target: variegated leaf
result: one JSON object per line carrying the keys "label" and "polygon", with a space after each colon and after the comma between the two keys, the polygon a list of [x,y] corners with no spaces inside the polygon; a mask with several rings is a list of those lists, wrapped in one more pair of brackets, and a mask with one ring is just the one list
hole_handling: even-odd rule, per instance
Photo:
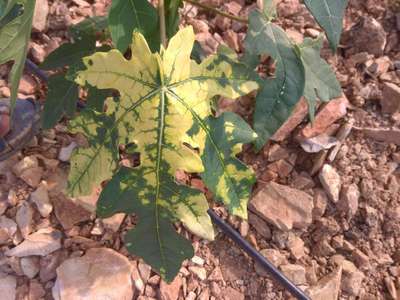
{"label": "variegated leaf", "polygon": [[[91,193],[92,188],[111,176],[109,171],[100,170],[92,161],[98,161],[97,155],[105,155],[105,163],[114,168],[118,162],[118,144],[136,144],[140,157],[140,164],[137,168],[122,169],[106,187],[99,202],[98,210],[101,215],[108,215],[119,211],[134,212],[139,216],[139,222],[135,229],[127,234],[127,247],[134,253],[141,256],[158,271],[166,280],[171,281],[177,272],[182,261],[192,255],[190,243],[177,236],[170,223],[179,220],[191,231],[209,239],[213,238],[212,224],[207,214],[208,204],[203,194],[189,187],[177,184],[174,176],[179,169],[188,172],[203,172],[204,168],[200,155],[193,148],[204,148],[204,134],[192,136],[187,133],[197,122],[202,131],[207,117],[211,114],[210,98],[217,95],[233,98],[246,94],[258,87],[256,83],[247,80],[247,69],[230,58],[222,55],[207,58],[200,65],[190,59],[194,38],[193,28],[188,27],[178,32],[171,40],[167,49],[161,49],[160,54],[151,52],[143,36],[139,33],[134,33],[132,45],[132,58],[128,60],[116,49],[106,53],[97,53],[83,60],[87,69],[79,73],[77,81],[83,85],[87,83],[100,89],[115,89],[120,93],[120,100],[116,102],[109,100],[107,104],[108,110],[103,114],[94,113],[86,114],[81,117],[88,125],[97,123],[96,118],[102,118],[103,122],[111,122],[109,126],[94,127],[89,130],[83,125],[80,130],[89,136],[100,129],[100,140],[89,138],[90,147],[85,149],[83,156],[78,152],[72,157],[72,166],[79,166],[69,177],[69,190],[72,195]],[[115,201],[114,195],[120,195]]]}

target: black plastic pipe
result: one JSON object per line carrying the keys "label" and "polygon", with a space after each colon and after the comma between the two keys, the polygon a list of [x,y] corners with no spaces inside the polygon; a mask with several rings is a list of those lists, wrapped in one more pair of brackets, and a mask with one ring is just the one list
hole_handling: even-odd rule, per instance
{"label": "black plastic pipe", "polygon": [[214,223],[241,248],[267,271],[275,281],[279,283],[291,293],[295,297],[300,300],[310,300],[310,298],[299,288],[293,283],[281,272],[270,262],[263,256],[253,247],[234,229],[221,218],[211,209],[209,209],[208,213]]}
{"label": "black plastic pipe", "polygon": [[[253,247],[234,229],[221,218],[211,209],[209,209],[208,213],[212,221],[216,225],[228,236],[241,248],[267,271],[275,281],[282,285],[285,288],[295,297],[300,300],[311,300],[307,295],[292,282],[270,262],[263,256]],[[31,61],[27,58],[26,63],[27,70],[32,73],[42,80],[42,81],[47,82],[48,78],[47,74],[41,70]],[[80,106],[84,106],[83,102]]]}

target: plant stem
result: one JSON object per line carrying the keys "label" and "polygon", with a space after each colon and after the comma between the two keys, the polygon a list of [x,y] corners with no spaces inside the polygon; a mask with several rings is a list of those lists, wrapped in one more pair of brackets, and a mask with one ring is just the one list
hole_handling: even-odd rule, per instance
{"label": "plant stem", "polygon": [[161,42],[165,49],[167,46],[167,41],[166,28],[165,13],[165,9],[164,0],[159,0],[158,5],[159,18],[160,26],[160,30]]}
{"label": "plant stem", "polygon": [[182,0],[193,5],[201,8],[215,13],[223,16],[230,19],[243,23],[247,24],[248,23],[248,19],[236,16],[233,15],[225,12],[214,7],[204,4],[201,3],[196,0]]}

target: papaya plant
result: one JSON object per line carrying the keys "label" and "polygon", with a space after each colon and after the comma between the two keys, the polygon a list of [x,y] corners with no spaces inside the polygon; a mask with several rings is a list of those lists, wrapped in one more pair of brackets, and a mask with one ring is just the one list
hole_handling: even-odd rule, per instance
{"label": "papaya plant", "polygon": [[[341,95],[342,91],[333,71],[320,55],[324,39],[322,35],[315,40],[307,38],[302,44],[295,44],[274,21],[279,17],[273,0],[264,0],[262,9],[252,11],[248,16],[233,16],[219,9],[194,0],[159,0],[155,6],[146,0],[113,0],[107,16],[90,18],[68,29],[72,41],[62,45],[47,57],[41,67],[46,70],[53,70],[43,114],[43,128],[51,128],[64,116],[70,117],[69,127],[72,134],[81,133],[86,137],[88,146],[76,149],[72,155],[67,194],[73,197],[88,195],[99,185],[103,187],[97,206],[97,216],[108,217],[119,212],[138,215],[138,224],[126,234],[125,245],[130,252],[142,258],[167,281],[172,281],[184,260],[194,256],[190,242],[175,232],[174,223],[180,222],[191,232],[212,241],[215,234],[208,213],[209,203],[202,192],[176,180],[176,172],[184,172],[199,175],[216,201],[225,204],[229,213],[247,219],[247,204],[255,180],[254,171],[237,158],[244,144],[251,144],[259,151],[274,133],[289,117],[294,107],[303,96],[307,100],[312,120],[318,101],[326,102]],[[201,56],[192,27],[179,28],[180,20],[179,11],[186,3],[248,25],[248,31],[244,42],[245,52],[240,56],[225,47],[209,57]],[[15,75],[11,74],[11,84],[15,93],[26,51],[26,46],[33,10],[32,1],[0,0],[0,50],[6,39],[6,32],[13,32],[12,41],[24,47],[24,53],[0,54],[0,63],[14,58]],[[303,0],[306,6],[326,33],[331,49],[336,52],[342,28],[342,21],[348,0]],[[252,127],[235,113],[224,113],[217,117],[213,108],[213,98],[220,96],[235,99],[257,90]],[[272,76],[259,73],[258,66],[266,56],[274,62],[275,70]],[[121,166],[121,154],[128,155],[139,155],[139,164],[131,166]],[[80,89],[87,91],[86,108],[77,113],[76,108]],[[21,30],[15,31],[23,16],[27,21]]]}

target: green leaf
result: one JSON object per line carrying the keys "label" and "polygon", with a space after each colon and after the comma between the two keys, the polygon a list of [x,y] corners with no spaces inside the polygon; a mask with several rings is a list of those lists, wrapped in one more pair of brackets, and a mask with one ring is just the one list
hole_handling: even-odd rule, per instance
{"label": "green leaf", "polygon": [[326,34],[331,46],[332,50],[336,51],[339,43],[343,27],[343,21],[345,10],[348,4],[348,0],[304,0],[305,4],[315,18],[319,25],[325,30]]}
{"label": "green leaf", "polygon": [[306,81],[304,92],[304,95],[308,103],[311,119],[313,120],[315,112],[315,107],[318,99],[325,102],[341,96],[342,92],[341,86],[336,77],[332,69],[326,61],[320,57],[320,52],[323,45],[323,39],[321,38],[314,40],[306,38],[303,43],[299,47],[299,52],[305,69]]}
{"label": "green leaf", "polygon": [[75,82],[69,81],[65,79],[64,75],[55,75],[50,78],[48,84],[48,92],[44,107],[42,118],[42,125],[44,129],[49,129],[55,126],[60,119],[65,115],[71,117],[74,115],[79,95],[79,90],[78,86]]}
{"label": "green leaf", "polygon": [[[168,48],[159,53],[151,53],[144,36],[139,33],[134,33],[131,51],[133,57],[128,60],[116,49],[106,53],[97,53],[83,60],[87,69],[79,73],[78,82],[82,85],[89,84],[100,89],[113,89],[118,91],[121,97],[119,101],[107,100],[107,112],[86,114],[80,117],[80,126],[74,126],[74,132],[81,131],[87,136],[91,147],[85,149],[84,155],[73,156],[71,160],[72,169],[69,179],[69,191],[72,196],[89,194],[93,188],[110,177],[118,162],[119,145],[136,144],[140,157],[140,165],[126,172],[126,181],[118,177],[114,177],[109,184],[112,192],[103,191],[109,196],[101,197],[98,208],[101,214],[111,214],[117,211],[132,211],[138,215],[139,221],[134,230],[127,234],[127,247],[135,254],[141,256],[159,272],[167,281],[171,281],[179,269],[182,260],[192,255],[188,242],[174,235],[171,223],[180,220],[191,231],[199,235],[210,239],[214,237],[211,221],[207,213],[208,204],[204,195],[199,191],[175,182],[175,174],[179,170],[191,173],[202,173],[204,169],[200,155],[192,149],[204,149],[205,145],[204,119],[211,114],[210,98],[217,95],[233,98],[246,94],[258,87],[256,83],[247,80],[248,72],[246,67],[225,56],[213,56],[204,60],[200,65],[190,59],[194,40],[193,28],[189,27],[180,31],[171,39]],[[199,131],[195,136],[187,133],[197,122]],[[100,116],[106,125],[97,120]],[[100,153],[104,153],[104,158],[98,158]],[[101,133],[93,133],[101,129]]]}
{"label": "green leaf", "polygon": [[73,43],[67,43],[63,44],[55,50],[48,55],[45,60],[39,67],[45,70],[50,70],[67,66],[71,66],[80,63],[83,57],[87,56],[95,52],[96,48],[96,41],[94,36],[85,36],[80,40],[76,41]]}
{"label": "green leaf", "polygon": [[88,95],[86,100],[87,106],[88,108],[96,111],[101,112],[104,110],[104,105],[107,98],[111,96],[111,91],[109,90],[100,90],[96,88],[92,87],[89,87],[88,91]]}
{"label": "green leaf", "polygon": [[217,201],[225,203],[231,213],[244,219],[247,219],[247,204],[255,178],[253,171],[242,162],[235,157],[242,149],[242,144],[253,142],[257,136],[247,123],[236,114],[227,112],[217,118],[209,117],[204,121],[206,136],[205,148],[201,156],[205,169],[201,176],[205,184],[214,194]]}
{"label": "green leaf", "polygon": [[0,28],[0,64],[3,64],[9,61],[14,61],[14,63],[9,76],[9,80],[11,84],[11,109],[13,110],[17,96],[20,79],[23,71],[27,53],[28,43],[30,38],[33,16],[36,0],[21,0],[17,2],[24,6],[23,14],[9,22],[4,26]]}
{"label": "green leaf", "polygon": [[16,18],[22,15],[24,6],[21,4],[16,3],[8,10],[4,3],[3,5],[0,5],[0,28],[5,26]]}
{"label": "green leaf", "polygon": [[263,12],[265,16],[268,20],[272,20],[276,18],[277,14],[276,5],[275,6],[274,0],[264,0],[263,3]]}
{"label": "green leaf", "polygon": [[177,32],[179,25],[180,20],[179,17],[179,8],[183,5],[183,1],[181,0],[167,0],[165,1],[166,13],[166,25],[167,35],[168,37],[172,37]]}
{"label": "green leaf", "polygon": [[108,21],[112,39],[115,47],[123,53],[126,51],[131,41],[132,33],[135,31],[139,31],[144,35],[152,50],[158,50],[160,46],[160,39],[158,31],[158,14],[156,9],[146,0],[113,0],[109,13]]}
{"label": "green leaf", "polygon": [[303,94],[305,83],[305,72],[301,60],[296,53],[294,48],[286,34],[281,28],[267,20],[261,12],[255,11],[250,14],[250,21],[248,33],[245,40],[246,54],[246,61],[252,66],[257,65],[259,55],[269,55],[275,60],[276,66],[274,77],[267,79],[257,96],[254,117],[254,128],[258,136],[255,145],[257,150],[260,150],[268,140],[280,127],[289,117],[294,107]]}

